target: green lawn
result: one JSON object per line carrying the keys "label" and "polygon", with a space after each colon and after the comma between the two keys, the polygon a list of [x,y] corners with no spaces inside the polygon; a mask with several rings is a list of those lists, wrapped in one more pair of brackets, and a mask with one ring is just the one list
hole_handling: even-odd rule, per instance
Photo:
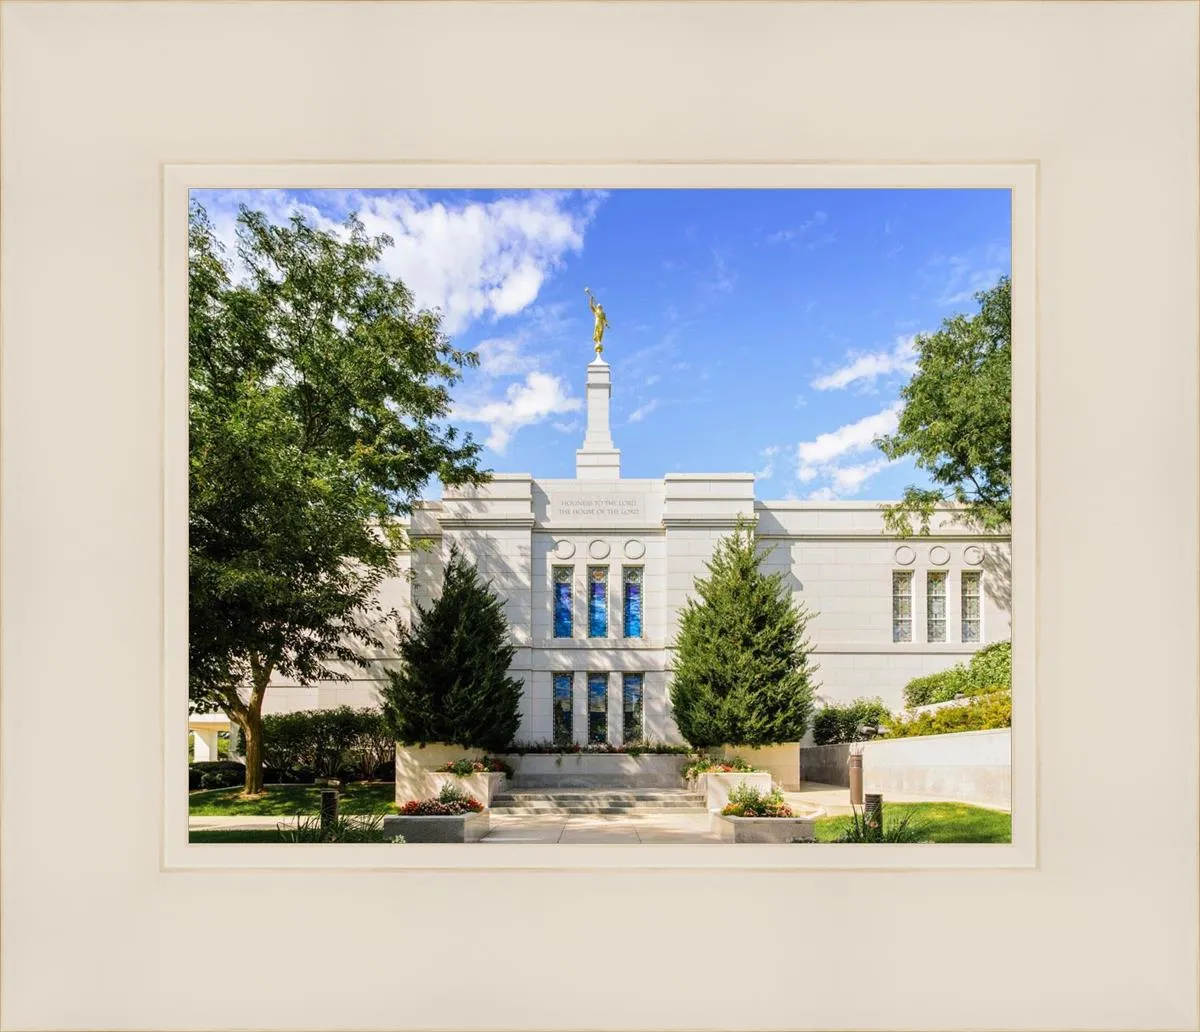
{"label": "green lawn", "polygon": [[[189,843],[232,843],[236,844],[255,843],[283,843],[283,839],[276,828],[261,829],[222,830],[218,829],[190,830],[189,835]],[[381,832],[378,840],[381,844],[384,840]]]}
{"label": "green lawn", "polygon": [[276,829],[217,830],[190,830],[189,835],[189,843],[248,843],[279,842],[283,841]]}
{"label": "green lawn", "polygon": [[[929,841],[941,843],[1007,843],[1011,841],[1011,817],[1009,813],[961,804],[943,803],[885,804],[884,813],[885,826],[908,810],[914,811],[913,821],[927,824]],[[850,816],[833,816],[816,819],[815,831],[817,842],[834,842],[850,822]]]}
{"label": "green lawn", "polygon": [[[250,800],[241,798],[241,788],[196,791],[189,794],[189,813],[194,816],[236,816],[259,815],[291,817],[297,814],[319,814],[320,788],[312,785],[267,785],[261,798]],[[395,787],[393,782],[364,782],[348,784],[341,795],[339,810],[342,814],[355,815],[395,812],[394,802]]]}

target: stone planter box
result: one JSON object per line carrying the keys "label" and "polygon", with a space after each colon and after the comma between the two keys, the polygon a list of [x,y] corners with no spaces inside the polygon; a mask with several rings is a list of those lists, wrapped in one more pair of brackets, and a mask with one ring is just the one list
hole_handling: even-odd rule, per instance
{"label": "stone planter box", "polygon": [[773,844],[815,841],[814,823],[810,817],[756,817],[750,818],[716,815],[716,829],[721,842],[746,843],[766,843]]}
{"label": "stone planter box", "polygon": [[508,777],[502,772],[486,772],[463,776],[445,772],[431,772],[429,776],[431,787],[429,794],[418,798],[437,797],[445,784],[453,784],[465,791],[478,800],[486,807],[490,807],[494,797],[503,790]]}
{"label": "stone planter box", "polygon": [[496,756],[511,765],[514,771],[513,788],[596,788],[611,787],[634,788],[684,788],[682,771],[689,761],[687,755],[666,753],[633,755],[617,753],[567,753],[557,754],[508,754]]}
{"label": "stone planter box", "polygon": [[479,841],[490,831],[490,818],[487,810],[454,816],[388,816],[384,818],[382,830],[384,839],[388,840],[397,835],[402,835],[407,843],[463,843]]}
{"label": "stone planter box", "polygon": [[716,759],[727,757],[737,757],[759,770],[768,772],[776,783],[785,791],[794,791],[798,789],[801,781],[800,764],[800,742],[795,742],[766,746],[748,746],[726,745],[716,749],[705,749],[706,753]]}
{"label": "stone planter box", "polygon": [[720,811],[728,804],[730,792],[739,784],[747,784],[765,794],[772,790],[772,778],[769,772],[733,772],[731,773],[707,773],[698,775],[695,783],[698,791],[705,796],[705,808],[710,811]]}

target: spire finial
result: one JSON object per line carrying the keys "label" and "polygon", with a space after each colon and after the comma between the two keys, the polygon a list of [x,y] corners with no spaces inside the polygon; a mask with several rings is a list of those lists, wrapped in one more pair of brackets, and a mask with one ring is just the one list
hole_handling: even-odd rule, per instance
{"label": "spire finial", "polygon": [[595,321],[593,337],[595,353],[599,356],[603,351],[602,338],[609,324],[603,306],[599,304],[591,293],[589,288],[585,286],[584,290],[589,299],[589,305]]}

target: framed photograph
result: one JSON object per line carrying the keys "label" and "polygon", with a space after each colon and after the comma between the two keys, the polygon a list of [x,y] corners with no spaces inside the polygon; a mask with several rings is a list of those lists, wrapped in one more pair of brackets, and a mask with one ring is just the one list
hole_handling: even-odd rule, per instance
{"label": "framed photograph", "polygon": [[1197,497],[1200,4],[855,3],[2,4],[3,576],[0,1028],[1194,1028],[1200,1020],[1197,823]]}
{"label": "framed photograph", "polygon": [[[169,167],[165,168],[167,461],[168,595],[164,842],[166,867],[290,866],[600,868],[1025,867],[1036,863],[1036,761],[1034,641],[1035,311],[1033,165],[950,167],[635,166]],[[287,489],[264,474],[283,455],[307,454],[310,417],[287,417],[288,436],[258,406],[332,416],[339,397],[352,423],[381,389],[398,432],[389,446],[372,418],[372,464],[392,446],[406,486],[394,489],[382,464],[371,510],[337,511],[363,534],[356,579],[347,581],[345,552],[312,553],[330,534],[331,513],[294,493],[307,482],[323,497],[336,460],[349,484],[368,439],[356,430]],[[760,270],[756,315],[749,317],[729,263],[732,255]],[[342,275],[373,307],[354,313],[320,287]],[[443,349],[435,366],[403,357],[424,325]],[[847,297],[847,308],[818,315],[822,302],[796,284],[816,280]],[[906,220],[919,227],[912,269],[897,268],[906,246],[889,240]],[[385,357],[397,386],[369,382],[360,371]],[[845,344],[856,333],[883,334],[887,345],[866,352]],[[329,782],[325,834],[318,849],[321,783]],[[438,409],[410,412],[415,383]],[[608,317],[626,291],[628,331]],[[395,290],[396,308],[379,310],[376,290]],[[762,420],[766,397],[788,416]],[[764,341],[735,344],[756,324]],[[396,535],[381,551],[377,526]]]}

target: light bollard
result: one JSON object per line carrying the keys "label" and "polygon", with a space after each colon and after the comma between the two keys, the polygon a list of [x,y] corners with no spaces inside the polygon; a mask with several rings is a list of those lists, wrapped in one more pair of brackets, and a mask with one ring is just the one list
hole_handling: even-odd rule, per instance
{"label": "light bollard", "polygon": [[322,787],[320,794],[320,828],[323,837],[331,833],[336,826],[339,806],[339,789],[335,787]]}
{"label": "light bollard", "polygon": [[853,752],[848,756],[849,780],[849,789],[850,805],[855,806],[863,806],[863,758],[861,752]]}

